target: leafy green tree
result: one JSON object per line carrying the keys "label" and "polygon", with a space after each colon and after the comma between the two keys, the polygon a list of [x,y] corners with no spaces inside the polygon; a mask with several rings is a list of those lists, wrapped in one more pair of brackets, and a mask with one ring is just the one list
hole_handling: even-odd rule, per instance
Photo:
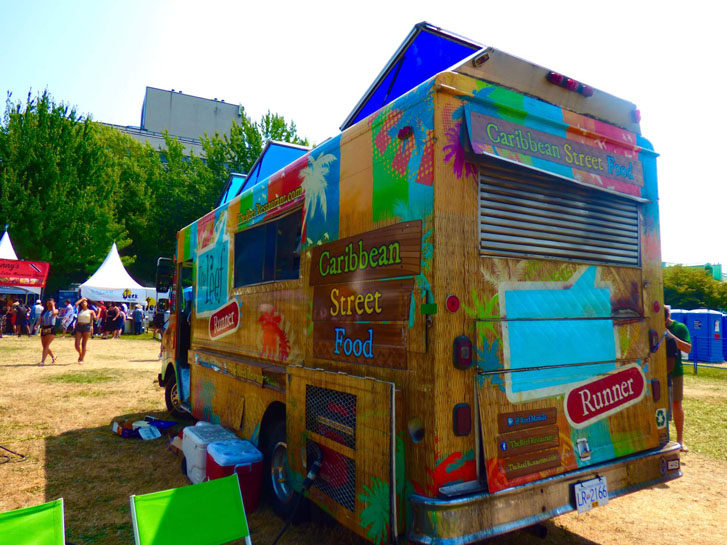
{"label": "leafy green tree", "polygon": [[55,102],[46,90],[34,99],[29,94],[25,104],[8,101],[4,121],[0,130],[0,224],[9,224],[17,253],[25,259],[51,262],[54,288],[75,281],[82,281],[104,258],[114,239],[121,250],[129,243],[124,226],[116,221],[115,181],[106,167],[107,151],[97,137],[97,125],[87,118],[80,117],[74,108]]}
{"label": "leafy green tree", "polygon": [[156,191],[156,209],[159,213],[158,223],[160,245],[170,249],[169,256],[174,251],[177,231],[213,209],[223,187],[202,159],[191,154],[189,157],[185,156],[183,145],[167,133],[164,134],[167,150],[160,152],[164,163],[164,174]]}
{"label": "leafy green tree", "polygon": [[307,140],[298,136],[296,125],[269,111],[257,124],[244,115],[241,124],[233,124],[229,135],[202,138],[205,160],[192,154],[186,155],[183,145],[168,133],[164,135],[166,149],[155,149],[115,129],[79,116],[75,109],[54,101],[47,91],[34,98],[29,94],[25,104],[12,102],[9,96],[0,130],[0,225],[8,224],[17,251],[21,258],[51,262],[51,271],[47,291],[51,292],[72,282],[82,282],[98,267],[115,240],[123,261],[134,278],[146,285],[152,285],[158,256],[170,256],[175,252],[177,231],[213,209],[231,171],[247,172],[261,152],[267,138],[307,145]]}
{"label": "leafy green tree", "polygon": [[201,139],[207,166],[215,178],[221,190],[226,182],[230,172],[247,173],[261,153],[267,139],[309,146],[308,140],[298,135],[297,128],[294,122],[287,123],[280,114],[268,112],[256,123],[244,114],[240,124],[234,121],[229,134],[209,136],[205,134]]}
{"label": "leafy green tree", "polygon": [[677,308],[689,310],[699,308],[722,309],[727,308],[727,284],[713,279],[710,271],[677,265],[664,268],[663,274],[665,303]]}
{"label": "leafy green tree", "polygon": [[115,213],[117,224],[125,229],[129,243],[122,256],[122,261],[132,276],[145,285],[150,285],[154,277],[154,265],[160,250],[156,234],[158,233],[158,219],[156,194],[155,190],[165,175],[158,151],[154,150],[150,144],[138,142],[127,134],[105,125],[98,125],[98,135],[107,152],[106,167],[110,179],[115,180],[113,201],[117,203]]}

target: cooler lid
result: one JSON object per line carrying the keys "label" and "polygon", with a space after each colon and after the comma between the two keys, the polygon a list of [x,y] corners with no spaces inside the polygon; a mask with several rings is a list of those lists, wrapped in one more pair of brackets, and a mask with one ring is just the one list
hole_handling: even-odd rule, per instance
{"label": "cooler lid", "polygon": [[226,466],[255,463],[263,460],[263,454],[250,441],[244,440],[231,440],[227,441],[220,441],[209,444],[207,450],[211,457],[221,466]]}
{"label": "cooler lid", "polygon": [[220,425],[209,424],[200,426],[198,425],[184,428],[184,438],[188,438],[193,442],[199,444],[207,444],[218,441],[229,440],[236,439],[236,434]]}

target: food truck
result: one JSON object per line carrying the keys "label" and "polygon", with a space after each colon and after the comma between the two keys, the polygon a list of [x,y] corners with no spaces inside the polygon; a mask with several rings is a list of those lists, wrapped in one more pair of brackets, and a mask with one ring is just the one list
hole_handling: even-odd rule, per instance
{"label": "food truck", "polygon": [[414,543],[467,543],[534,524],[573,510],[584,512],[623,495],[680,477],[679,444],[669,441],[667,376],[664,349],[659,342],[664,326],[655,151],[640,132],[638,112],[633,104],[490,47],[483,47],[349,126],[337,135],[178,232],[169,322],[159,382],[165,388],[170,409],[228,427],[264,451],[266,491],[276,512],[289,515],[309,469],[316,460],[321,468],[306,495],[348,529],[379,545],[403,538]]}

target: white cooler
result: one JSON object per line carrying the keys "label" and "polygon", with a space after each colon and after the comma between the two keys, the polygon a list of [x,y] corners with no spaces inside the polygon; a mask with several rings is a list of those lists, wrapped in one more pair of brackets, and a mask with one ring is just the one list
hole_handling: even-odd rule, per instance
{"label": "white cooler", "polygon": [[232,432],[220,425],[211,424],[204,422],[198,422],[197,425],[185,427],[183,431],[182,450],[186,460],[187,475],[190,481],[194,484],[204,481],[206,477],[207,446],[211,443],[221,441],[235,440],[240,439]]}

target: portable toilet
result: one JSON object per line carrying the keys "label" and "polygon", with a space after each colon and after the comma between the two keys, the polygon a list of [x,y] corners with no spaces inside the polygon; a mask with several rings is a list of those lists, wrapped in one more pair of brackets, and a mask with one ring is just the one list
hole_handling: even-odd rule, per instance
{"label": "portable toilet", "polygon": [[723,352],[723,356],[727,361],[727,335],[726,337],[724,333],[725,331],[725,327],[727,327],[727,314],[722,313],[722,332]]}
{"label": "portable toilet", "polygon": [[688,310],[683,313],[684,319],[683,323],[687,326],[691,340],[692,349],[688,356],[688,360],[696,361],[698,360],[697,351],[697,347],[702,334],[703,334],[703,319],[700,314],[700,310]]}
{"label": "portable toilet", "polygon": [[723,314],[718,311],[706,309],[697,309],[688,312],[686,324],[689,330],[692,341],[692,351],[689,358],[694,361],[700,361],[714,363],[720,363],[724,361],[723,349],[722,328]]}
{"label": "portable toilet", "polygon": [[686,314],[688,311],[681,309],[671,309],[670,313],[671,319],[680,322],[686,325]]}

